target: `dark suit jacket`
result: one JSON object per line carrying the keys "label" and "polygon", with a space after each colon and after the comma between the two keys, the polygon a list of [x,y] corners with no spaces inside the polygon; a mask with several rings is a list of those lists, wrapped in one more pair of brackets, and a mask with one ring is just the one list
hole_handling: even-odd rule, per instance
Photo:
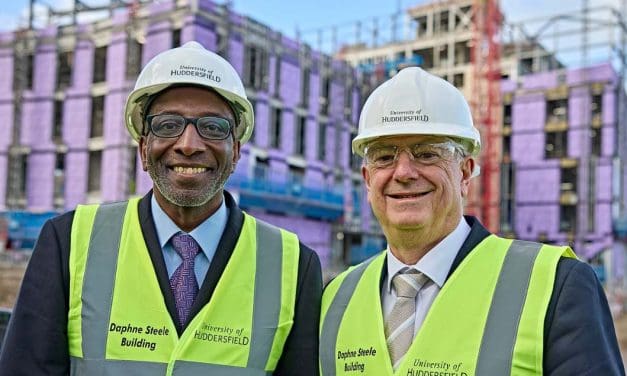
{"label": "dark suit jacket", "polygon": [[[0,376],[10,376],[69,375],[69,360],[67,336],[67,316],[69,300],[69,265],[70,231],[74,212],[70,212],[49,221],[44,225],[30,260],[11,319],[0,357]],[[322,284],[320,263],[316,253],[301,243],[299,263],[294,323],[274,375],[318,375],[318,330]],[[226,227],[190,314],[195,315],[210,300],[217,283],[232,253],[243,225],[243,214],[229,194],[225,192],[225,198],[229,213]],[[139,201],[139,216],[142,230],[170,316],[176,318],[174,298],[169,286],[169,281],[150,208],[150,192]],[[174,318],[179,335],[183,329]]]}
{"label": "dark suit jacket", "polygon": [[[605,294],[592,268],[586,263],[570,258],[562,258],[558,263],[554,287],[544,322],[544,349],[543,364],[545,376],[602,376],[625,375],[624,368],[616,338],[612,319]],[[471,227],[471,231],[456,257],[449,273],[449,277],[467,255],[490,233],[474,217],[465,217]]]}

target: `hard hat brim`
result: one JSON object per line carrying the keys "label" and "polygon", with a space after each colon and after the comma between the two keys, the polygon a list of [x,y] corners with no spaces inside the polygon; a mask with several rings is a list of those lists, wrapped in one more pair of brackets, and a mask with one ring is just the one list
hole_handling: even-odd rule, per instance
{"label": "hard hat brim", "polygon": [[468,142],[472,149],[467,151],[474,156],[478,155],[480,151],[479,134],[475,128],[469,128],[457,124],[427,123],[423,123],[420,127],[414,124],[400,123],[385,124],[365,128],[352,142],[352,148],[353,152],[363,157],[366,145],[378,138],[408,135],[421,135],[444,136],[470,141]]}

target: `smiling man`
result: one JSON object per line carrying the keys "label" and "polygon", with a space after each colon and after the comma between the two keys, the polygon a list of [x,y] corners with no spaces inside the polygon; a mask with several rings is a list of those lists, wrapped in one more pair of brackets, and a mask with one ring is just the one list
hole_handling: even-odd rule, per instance
{"label": "smiling man", "polygon": [[376,89],[367,100],[361,113],[358,134],[352,142],[353,151],[363,157],[362,173],[371,207],[387,239],[388,249],[341,274],[326,287],[323,295],[320,346],[321,374],[325,376],[354,374],[419,376],[424,375],[476,376],[533,375],[625,375],[605,295],[592,269],[585,263],[578,261],[570,248],[501,238],[489,233],[475,217],[463,216],[463,203],[468,194],[470,180],[479,173],[480,136],[473,124],[468,105],[460,92],[447,82],[418,68],[406,68]]}
{"label": "smiling man", "polygon": [[0,360],[0,375],[259,375],[318,375],[318,328],[322,287],[320,263],[314,251],[301,244],[296,235],[253,218],[242,211],[223,187],[239,161],[241,145],[251,137],[254,121],[253,110],[239,76],[227,61],[192,41],[158,55],[146,65],[126,103],[126,125],[132,138],[138,141],[143,169],[150,174],[154,189],[142,198],[111,204],[81,206],[46,223],[35,248],[10,323]]}

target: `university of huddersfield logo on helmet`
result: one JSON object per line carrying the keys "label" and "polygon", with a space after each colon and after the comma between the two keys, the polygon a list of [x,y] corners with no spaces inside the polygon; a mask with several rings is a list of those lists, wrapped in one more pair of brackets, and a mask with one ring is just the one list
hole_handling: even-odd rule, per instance
{"label": "university of huddersfield logo on helmet", "polygon": [[381,116],[381,122],[384,126],[387,123],[396,123],[419,122],[429,122],[430,118],[428,114],[422,113],[422,109],[416,110],[404,110],[398,111],[394,110],[390,110],[389,114]]}
{"label": "university of huddersfield logo on helmet", "polygon": [[180,65],[178,69],[171,69],[170,76],[187,76],[203,78],[216,83],[221,83],[222,79],[219,75],[215,74],[213,70],[209,70],[203,67],[186,65]]}

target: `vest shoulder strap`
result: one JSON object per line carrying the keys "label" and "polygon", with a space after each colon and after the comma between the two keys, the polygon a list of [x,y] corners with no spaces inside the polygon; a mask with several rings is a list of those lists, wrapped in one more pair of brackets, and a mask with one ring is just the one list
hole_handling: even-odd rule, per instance
{"label": "vest shoulder strap", "polygon": [[[70,258],[70,306],[68,318],[68,332],[73,333],[69,340],[70,354],[88,358],[104,358],[106,341],[107,328],[111,307],[109,303],[112,299],[120,237],[125,215],[129,202],[125,201],[108,204],[79,206],[76,210],[72,226]],[[85,274],[90,277],[84,279]],[[91,319],[85,321],[86,316]],[[137,198],[133,203],[137,204]]]}

